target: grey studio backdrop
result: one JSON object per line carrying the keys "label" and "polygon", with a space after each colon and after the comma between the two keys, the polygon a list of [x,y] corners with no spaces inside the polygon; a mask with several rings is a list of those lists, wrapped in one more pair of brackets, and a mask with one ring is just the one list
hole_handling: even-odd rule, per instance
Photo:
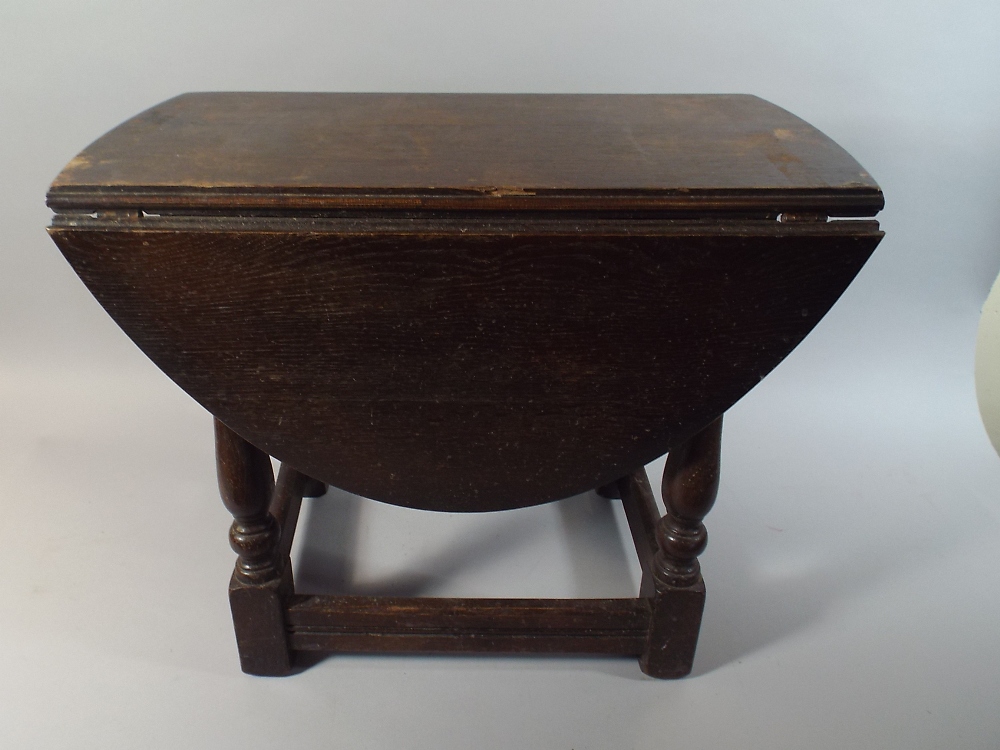
{"label": "grey studio backdrop", "polygon": [[[1000,5],[990,2],[290,2],[4,2],[0,4],[0,569],[0,746],[14,748],[203,747],[502,748],[803,747],[996,748],[1000,743],[997,697],[1000,686],[1000,466],[978,418],[972,374],[977,315],[1000,265]],[[801,116],[839,142],[873,174],[885,191],[884,241],[860,277],[805,343],[728,414],[719,501],[707,520],[711,542],[703,560],[709,597],[694,675],[681,682],[652,682],[629,659],[336,657],[288,680],[249,678],[239,672],[225,592],[234,557],[224,541],[230,517],[216,497],[210,417],[144,359],[88,294],[44,234],[46,186],[68,160],[97,136],[141,109],[188,90],[587,92],[737,92],[757,94]],[[336,493],[306,511],[296,549],[298,583],[317,591],[346,590],[434,595],[610,596],[631,594],[636,575],[617,510],[592,496],[512,513],[457,518],[399,510]],[[656,484],[663,461],[648,467]]]}

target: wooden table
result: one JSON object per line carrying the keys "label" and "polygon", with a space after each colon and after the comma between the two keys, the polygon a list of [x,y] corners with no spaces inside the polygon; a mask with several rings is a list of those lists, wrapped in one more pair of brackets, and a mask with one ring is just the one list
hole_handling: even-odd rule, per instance
{"label": "wooden table", "polygon": [[[179,96],[136,116],[98,140],[70,162],[50,188],[51,236],[86,285],[127,334],[162,370],[216,417],[217,457],[222,498],[235,518],[229,538],[238,556],[229,594],[244,672],[286,675],[302,651],[635,653],[647,675],[678,677],[690,671],[705,592],[697,560],[707,541],[702,520],[715,500],[723,413],[783,359],[819,321],[861,269],[883,235],[873,217],[884,204],[879,187],[846,152],[806,122],[752,96],[199,93]],[[494,511],[545,503],[593,489],[623,501],[644,575],[637,599],[504,600],[295,595],[289,553],[302,496],[322,494],[327,483],[384,502],[429,510]],[[662,519],[642,467],[667,451]],[[275,484],[269,455],[283,462]]]}

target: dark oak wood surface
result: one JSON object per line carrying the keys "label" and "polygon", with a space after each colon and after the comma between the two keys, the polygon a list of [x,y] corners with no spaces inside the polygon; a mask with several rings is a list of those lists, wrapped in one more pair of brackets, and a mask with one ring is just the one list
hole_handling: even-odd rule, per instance
{"label": "dark oak wood surface", "polygon": [[784,211],[812,209],[832,215],[873,215],[883,204],[877,184],[852,157],[822,133],[785,110],[750,95],[481,95],[254,93],[198,93],[179,96],[138,115],[94,143],[72,161],[53,184],[48,203],[59,210],[131,207],[152,211],[190,208],[231,210],[371,208],[592,209],[619,208]]}
{"label": "dark oak wood surface", "polygon": [[[792,351],[843,293],[883,237],[872,217],[884,202],[878,186],[850,156],[819,131],[774,105],[748,96],[185,94],[142,113],[95,142],[68,165],[49,190],[53,239],[96,298],[149,358],[215,416],[220,490],[234,520],[229,538],[239,557],[229,591],[242,668],[253,675],[282,675],[293,670],[296,651],[616,653],[638,655],[642,670],[655,677],[681,677],[691,670],[705,599],[698,558],[708,540],[703,519],[714,502],[720,474],[721,415]],[[399,505],[447,511],[490,511],[550,501],[599,487],[623,502],[643,574],[638,598],[598,600],[498,600],[296,596],[289,553],[303,494],[321,494],[328,484]],[[661,519],[643,466],[668,451]],[[275,485],[269,455],[284,464]]]}
{"label": "dark oak wood surface", "polygon": [[785,357],[829,309],[872,252],[880,235],[871,223],[784,225],[775,221],[718,226],[662,223],[643,236],[573,227],[548,235],[476,227],[447,231],[410,222],[410,231],[364,233],[255,230],[188,231],[161,229],[54,230],[54,237],[83,280],[124,330],[166,373],[215,415],[262,450],[329,484],[395,504],[452,511],[493,510],[556,500],[613,481],[671,449],[727,409]]}

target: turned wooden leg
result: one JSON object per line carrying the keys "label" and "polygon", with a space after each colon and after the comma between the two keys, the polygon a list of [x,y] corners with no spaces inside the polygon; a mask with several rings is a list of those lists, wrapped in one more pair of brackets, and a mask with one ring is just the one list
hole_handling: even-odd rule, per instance
{"label": "turned wooden leg", "polygon": [[683,677],[691,671],[704,604],[705,590],[697,557],[706,549],[707,533],[702,521],[713,505],[718,491],[722,424],[721,416],[684,444],[670,452],[663,475],[662,492],[666,513],[659,521],[656,532],[658,547],[652,566],[655,589],[651,622],[646,649],[639,661],[642,670],[651,676],[663,678]]}
{"label": "turned wooden leg", "polygon": [[238,558],[229,589],[230,600],[242,668],[245,673],[260,675],[284,675],[290,672],[290,654],[287,641],[284,612],[285,600],[291,592],[290,565],[277,553],[281,535],[278,523],[268,510],[275,485],[270,458],[219,421],[215,420],[217,466],[220,491],[224,503],[235,519],[230,530],[230,543]]}

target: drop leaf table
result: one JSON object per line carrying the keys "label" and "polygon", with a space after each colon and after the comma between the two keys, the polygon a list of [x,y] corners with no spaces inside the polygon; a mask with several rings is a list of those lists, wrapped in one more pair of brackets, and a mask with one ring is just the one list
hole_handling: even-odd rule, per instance
{"label": "drop leaf table", "polygon": [[[259,676],[288,674],[299,652],[535,652],[632,654],[649,676],[678,678],[691,669],[705,595],[697,558],[706,544],[705,518],[718,487],[722,414],[780,362],[822,318],[863,266],[882,236],[874,217],[884,204],[880,188],[846,152],[806,122],[756,97],[740,95],[466,95],[275,93],[194,93],[173,98],[121,124],[73,159],[50,187],[51,237],[97,300],[150,359],[215,417],[218,474],[223,500],[235,518],[229,537],[238,557],[229,592],[242,668]],[[433,511],[503,511],[549,502],[594,489],[624,505],[643,574],[638,597],[616,599],[510,599],[308,596],[295,593],[289,554],[302,497],[322,494],[328,484],[386,503]],[[642,467],[667,452],[661,516]],[[282,462],[275,481],[270,456]]]}

